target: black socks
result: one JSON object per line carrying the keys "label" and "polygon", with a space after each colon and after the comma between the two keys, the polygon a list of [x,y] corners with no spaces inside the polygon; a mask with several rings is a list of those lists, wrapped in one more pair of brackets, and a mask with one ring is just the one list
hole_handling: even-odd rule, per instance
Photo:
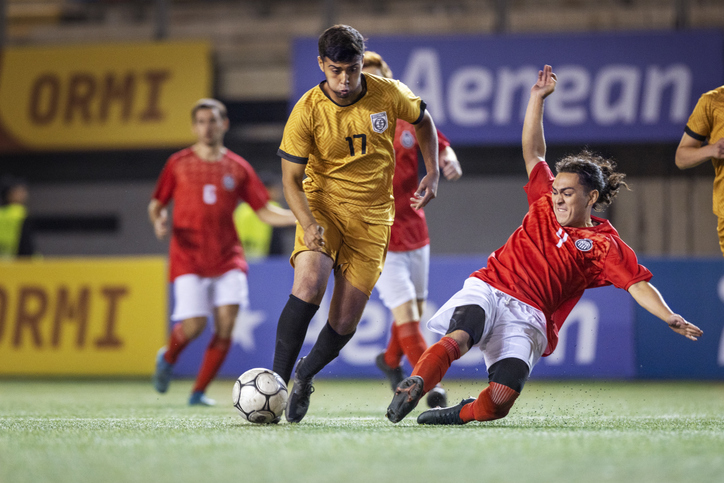
{"label": "black socks", "polygon": [[287,384],[290,380],[294,366],[304,341],[308,327],[319,306],[302,300],[291,294],[288,301],[280,315],[277,328],[274,358],[273,371],[280,375]]}
{"label": "black socks", "polygon": [[299,371],[299,375],[301,379],[310,379],[313,377],[338,356],[342,348],[347,344],[354,334],[354,332],[346,335],[339,335],[327,322],[321,331],[314,346],[305,360]]}

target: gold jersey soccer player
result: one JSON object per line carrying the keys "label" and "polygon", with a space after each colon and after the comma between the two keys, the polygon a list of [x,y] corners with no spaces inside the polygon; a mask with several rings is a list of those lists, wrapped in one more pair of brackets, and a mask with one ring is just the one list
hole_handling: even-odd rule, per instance
{"label": "gold jersey soccer player", "polygon": [[308,326],[322,300],[330,273],[334,271],[335,285],[330,305],[329,318],[310,353],[297,364],[286,414],[287,421],[299,422],[307,412],[314,376],[336,357],[353,335],[368,299],[382,269],[394,216],[392,180],[395,168],[393,142],[397,120],[401,119],[414,124],[427,170],[410,202],[416,208],[421,208],[435,196],[439,179],[436,129],[423,101],[400,82],[361,73],[365,47],[363,38],[353,27],[338,25],[328,29],[320,36],[318,64],[326,79],[309,91],[298,101],[288,120],[280,148],[285,196],[298,221],[295,245],[291,258],[295,271],[292,293],[279,319],[273,369],[288,382],[304,340]]}

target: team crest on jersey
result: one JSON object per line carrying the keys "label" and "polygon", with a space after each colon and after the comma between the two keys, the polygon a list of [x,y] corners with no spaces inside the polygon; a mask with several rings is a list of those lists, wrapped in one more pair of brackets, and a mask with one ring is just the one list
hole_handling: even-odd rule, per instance
{"label": "team crest on jersey", "polygon": [[411,132],[405,129],[402,133],[400,140],[403,147],[409,149],[413,147],[415,143],[415,138]]}
{"label": "team crest on jersey", "polygon": [[383,133],[387,129],[388,125],[388,121],[386,112],[379,112],[381,113],[370,114],[373,131],[377,133]]}
{"label": "team crest on jersey", "polygon": [[232,175],[227,174],[223,176],[222,181],[224,187],[227,191],[231,191],[235,188],[236,184],[234,179]]}
{"label": "team crest on jersey", "polygon": [[575,241],[575,245],[578,250],[585,252],[590,251],[593,247],[593,242],[589,239],[585,238],[583,239],[579,239]]}

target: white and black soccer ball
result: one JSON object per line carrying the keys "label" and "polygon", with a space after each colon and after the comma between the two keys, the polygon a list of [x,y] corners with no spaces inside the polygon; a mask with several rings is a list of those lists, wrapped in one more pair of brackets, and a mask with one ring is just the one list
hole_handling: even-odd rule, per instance
{"label": "white and black soccer ball", "polygon": [[286,385],[281,377],[271,370],[263,368],[254,368],[245,372],[235,381],[232,393],[232,401],[234,406],[243,418],[252,423],[262,424],[279,422],[287,404],[288,393]]}

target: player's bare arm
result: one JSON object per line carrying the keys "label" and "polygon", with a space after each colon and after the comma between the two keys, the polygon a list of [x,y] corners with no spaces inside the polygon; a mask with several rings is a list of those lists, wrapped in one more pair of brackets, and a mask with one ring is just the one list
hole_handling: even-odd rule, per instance
{"label": "player's bare arm", "polygon": [[677,167],[682,170],[692,168],[710,160],[712,158],[724,158],[724,138],[720,139],[715,143],[702,146],[703,142],[696,139],[684,132],[677,148],[675,159]]}
{"label": "player's bare arm", "polygon": [[148,207],[149,218],[153,226],[155,235],[156,235],[157,239],[162,240],[168,235],[168,212],[166,207],[157,199],[152,199]]}
{"label": "player's bare arm", "polygon": [[681,316],[675,313],[670,309],[657,289],[647,281],[643,281],[633,284],[628,290],[629,292],[639,305],[668,324],[671,329],[683,336],[694,341],[703,334],[702,330],[696,326],[688,322]]}
{"label": "player's bare arm", "polygon": [[439,154],[439,162],[442,173],[445,178],[450,181],[454,181],[458,179],[462,176],[462,169],[455,152],[449,145]]}
{"label": "player's bare arm", "polygon": [[319,225],[311,212],[306,195],[303,189],[303,184],[305,165],[282,159],[282,182],[285,198],[291,210],[300,224],[304,231],[304,242],[306,247],[314,251],[323,252],[324,243],[323,228]]}
{"label": "player's bare arm", "polygon": [[282,227],[294,225],[296,221],[296,218],[291,210],[285,209],[268,202],[265,206],[256,211],[256,213],[260,220],[269,225],[276,227]]}
{"label": "player's bare arm", "polygon": [[423,208],[429,201],[436,197],[437,189],[439,181],[439,167],[438,156],[439,150],[437,132],[434,122],[428,111],[425,111],[423,118],[419,123],[415,125],[416,134],[424,162],[427,174],[423,177],[416,191],[411,199],[411,206],[415,209]]}
{"label": "player's bare arm", "polygon": [[522,135],[522,139],[523,155],[527,172],[529,176],[535,166],[540,162],[545,160],[546,147],[543,128],[543,111],[544,99],[554,91],[556,86],[557,78],[550,65],[545,65],[544,70],[539,71],[537,81],[531,89],[530,97],[526,111]]}

